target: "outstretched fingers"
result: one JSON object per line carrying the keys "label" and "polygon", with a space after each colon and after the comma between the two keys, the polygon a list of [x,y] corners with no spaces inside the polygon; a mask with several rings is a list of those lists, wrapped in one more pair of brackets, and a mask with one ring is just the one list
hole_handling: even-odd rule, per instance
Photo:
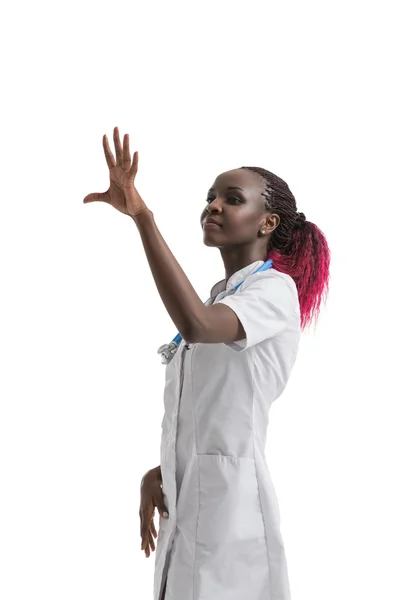
{"label": "outstretched fingers", "polygon": [[109,168],[110,169],[116,165],[115,159],[113,155],[109,146],[106,134],[104,134],[103,139],[103,146],[107,164]]}
{"label": "outstretched fingers", "polygon": [[[123,161],[123,148],[120,140],[118,127],[115,127],[113,133],[114,143],[116,155],[116,164],[117,166],[121,166]],[[124,146],[125,144],[125,137],[124,139]]]}
{"label": "outstretched fingers", "polygon": [[132,175],[135,177],[138,170],[138,151],[134,152],[132,162],[131,161],[129,145],[129,134],[124,134],[123,147],[121,144],[118,127],[115,127],[113,133],[114,143],[116,155],[116,159],[111,151],[106,134],[103,137],[103,145],[106,159],[109,170],[115,166],[121,166]]}
{"label": "outstretched fingers", "polygon": [[[138,169],[138,151],[135,151],[133,155],[132,164],[129,170],[129,173],[133,175],[135,177],[137,173]],[[129,145],[128,147],[128,152],[129,150]]]}
{"label": "outstretched fingers", "polygon": [[125,134],[124,136],[123,145],[123,156],[122,165],[125,170],[129,171],[131,167],[131,161],[129,145],[129,134]]}

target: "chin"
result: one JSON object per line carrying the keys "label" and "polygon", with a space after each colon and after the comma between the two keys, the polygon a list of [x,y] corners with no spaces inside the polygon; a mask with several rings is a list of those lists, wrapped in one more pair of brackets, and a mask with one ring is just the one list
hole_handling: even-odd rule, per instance
{"label": "chin", "polygon": [[209,240],[205,239],[204,238],[203,243],[204,245],[208,247],[213,247],[221,250],[221,249],[225,247],[225,246],[220,243],[213,242]]}
{"label": "chin", "polygon": [[214,229],[204,229],[203,227],[203,244],[208,247],[220,247],[220,244],[218,244],[218,238],[214,238],[214,232],[218,233],[218,231]]}
{"label": "chin", "polygon": [[203,230],[203,243],[205,246],[212,247],[218,247],[218,243],[214,240],[212,234],[210,235],[209,236],[210,230]]}

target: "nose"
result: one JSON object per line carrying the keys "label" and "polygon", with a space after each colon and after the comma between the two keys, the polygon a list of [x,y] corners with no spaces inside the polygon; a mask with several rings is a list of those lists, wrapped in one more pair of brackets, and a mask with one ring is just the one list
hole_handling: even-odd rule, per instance
{"label": "nose", "polygon": [[213,213],[221,213],[221,207],[213,203],[216,201],[212,201],[214,202],[209,203],[207,207],[206,208],[206,212],[210,214]]}

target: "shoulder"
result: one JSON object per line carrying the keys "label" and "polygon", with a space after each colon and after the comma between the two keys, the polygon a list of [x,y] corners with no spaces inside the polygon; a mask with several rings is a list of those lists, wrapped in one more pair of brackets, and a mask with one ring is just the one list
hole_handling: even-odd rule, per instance
{"label": "shoulder", "polygon": [[244,290],[253,287],[265,287],[265,289],[272,288],[276,289],[277,288],[285,289],[285,288],[297,297],[298,295],[296,285],[292,277],[287,274],[283,273],[272,268],[265,271],[260,271],[249,276],[244,282],[241,287]]}
{"label": "shoulder", "polygon": [[292,277],[275,269],[271,268],[270,269],[256,273],[247,278],[240,288],[236,291],[244,293],[244,297],[252,298],[260,305],[270,305],[274,304],[289,313],[300,314],[300,308],[297,287]]}
{"label": "shoulder", "polygon": [[[235,314],[242,327],[240,331],[232,325],[235,335],[222,340],[226,345],[239,352],[266,340],[270,340],[285,332],[297,331],[299,319],[299,304],[297,290],[294,280],[289,276],[274,269],[270,269],[249,275],[235,293],[227,296],[219,301],[218,304],[226,304]],[[222,322],[222,314],[218,314],[216,321]]]}

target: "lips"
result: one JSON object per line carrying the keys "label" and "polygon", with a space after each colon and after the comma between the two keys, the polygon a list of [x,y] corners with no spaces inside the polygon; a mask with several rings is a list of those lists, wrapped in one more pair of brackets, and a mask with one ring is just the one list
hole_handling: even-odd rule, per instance
{"label": "lips", "polygon": [[216,220],[212,218],[207,218],[204,223],[204,225],[211,224],[218,225],[216,226],[222,227],[222,225]]}

